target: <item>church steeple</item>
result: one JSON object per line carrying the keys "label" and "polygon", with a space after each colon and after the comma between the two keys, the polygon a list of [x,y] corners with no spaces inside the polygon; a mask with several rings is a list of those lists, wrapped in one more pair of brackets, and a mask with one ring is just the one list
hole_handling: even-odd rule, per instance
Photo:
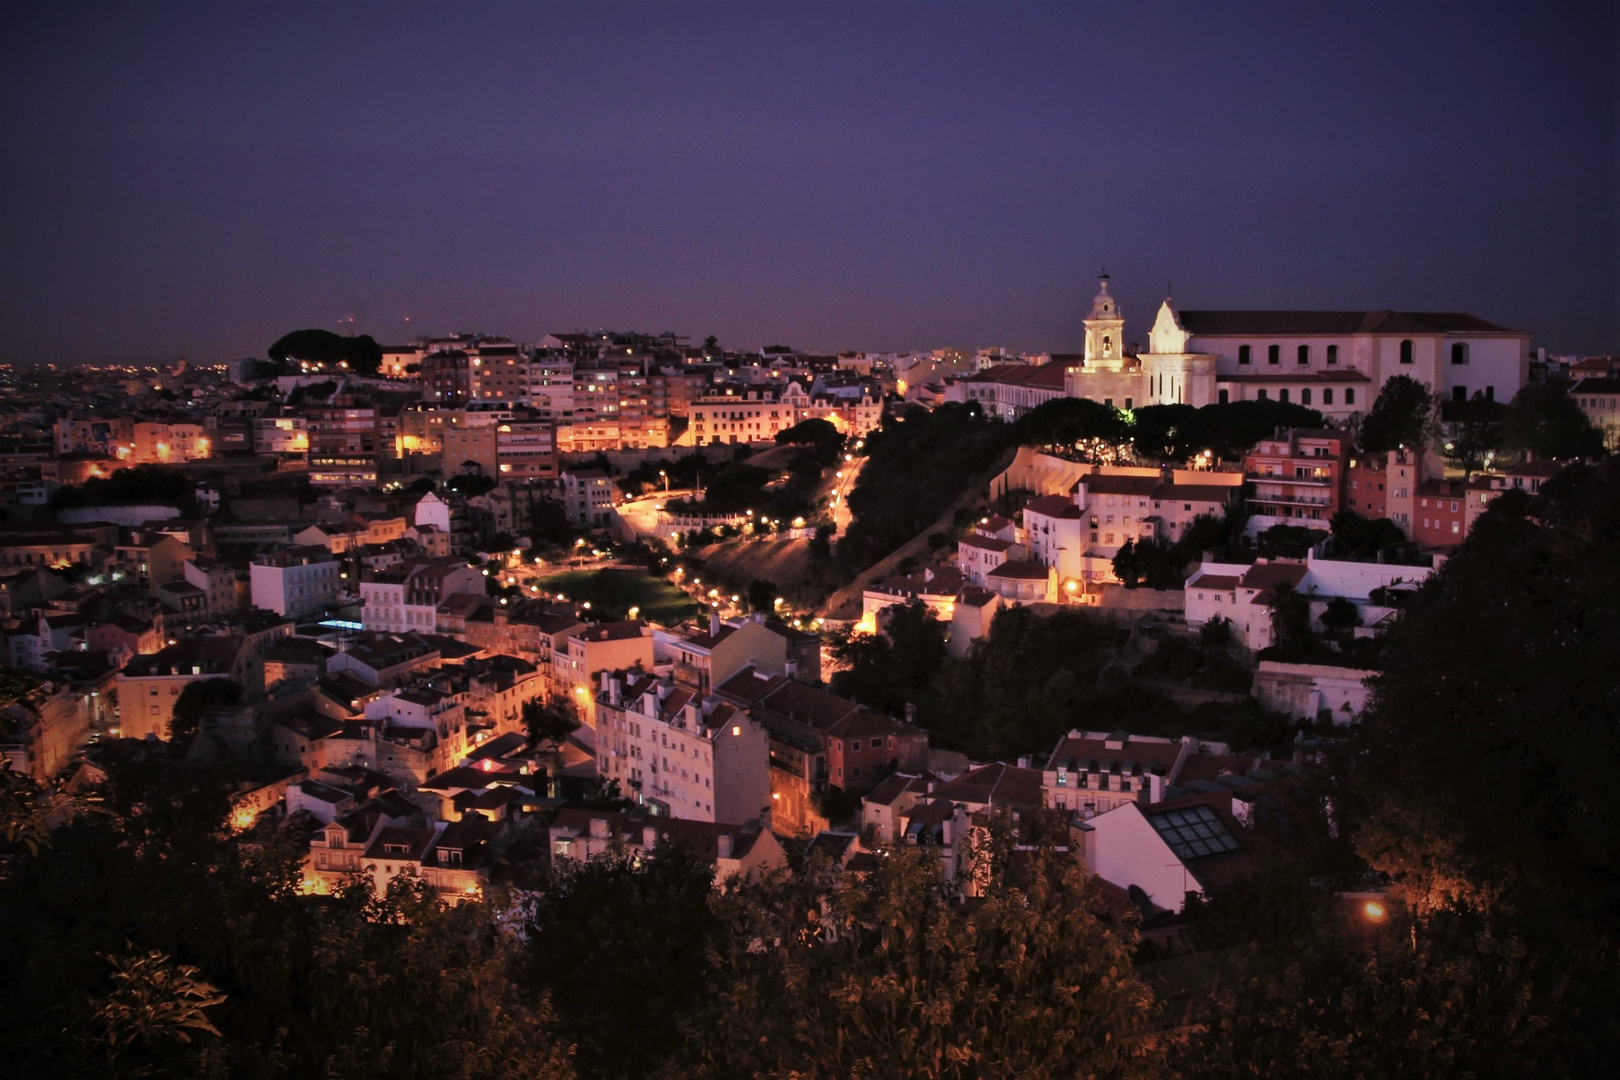
{"label": "church steeple", "polygon": [[1108,291],[1109,276],[1105,268],[1099,275],[1100,290],[1093,300],[1089,316],[1083,320],[1085,331],[1085,360],[1088,366],[1105,366],[1118,369],[1123,361],[1123,317],[1116,300]]}

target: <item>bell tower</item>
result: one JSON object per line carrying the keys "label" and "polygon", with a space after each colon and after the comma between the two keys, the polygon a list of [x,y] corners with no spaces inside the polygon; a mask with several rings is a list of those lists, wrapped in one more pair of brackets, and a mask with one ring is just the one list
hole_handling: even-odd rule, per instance
{"label": "bell tower", "polygon": [[1083,320],[1085,331],[1084,357],[1088,368],[1120,371],[1124,360],[1123,317],[1116,300],[1108,291],[1109,276],[1105,269],[1099,275],[1100,290],[1093,300],[1089,316]]}

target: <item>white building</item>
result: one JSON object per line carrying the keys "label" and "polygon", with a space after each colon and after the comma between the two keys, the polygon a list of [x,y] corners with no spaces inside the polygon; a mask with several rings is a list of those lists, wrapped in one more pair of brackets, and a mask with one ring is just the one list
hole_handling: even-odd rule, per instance
{"label": "white building", "polygon": [[1083,397],[1124,409],[1153,404],[1207,404],[1266,399],[1302,404],[1340,421],[1367,409],[1386,380],[1400,373],[1414,377],[1447,400],[1469,400],[1476,392],[1490,400],[1509,401],[1529,377],[1529,334],[1503,328],[1468,314],[1380,311],[1178,311],[1167,297],[1150,327],[1148,351],[1132,353],[1126,344],[1124,316],[1103,275],[1086,319],[1083,354],[1055,356],[1043,369],[992,368],[952,385],[949,400],[980,400],[991,413],[1010,420],[1053,396]]}
{"label": "white building", "polygon": [[564,470],[561,475],[565,512],[570,523],[578,527],[593,529],[606,528],[612,520],[614,484],[606,474],[596,469]]}
{"label": "white building", "polygon": [[690,689],[636,670],[603,673],[597,703],[597,748],[600,776],[617,781],[622,792],[661,816],[715,822],[750,820],[769,813],[771,796],[768,732],[747,711],[709,697],[706,701]]}
{"label": "white building", "polygon": [[328,549],[317,545],[285,548],[257,558],[250,565],[251,600],[254,607],[295,618],[319,614],[336,605],[340,591],[339,564]]}
{"label": "white building", "polygon": [[1170,911],[1180,911],[1188,894],[1204,895],[1206,889],[1200,873],[1216,861],[1239,853],[1240,847],[1225,819],[1208,804],[1144,806],[1131,801],[1073,826],[1080,834],[1087,871],[1125,889],[1139,887],[1155,907]]}
{"label": "white building", "polygon": [[1403,597],[1416,590],[1445,560],[1445,555],[1428,556],[1429,566],[1351,561],[1322,558],[1312,551],[1304,561],[1261,560],[1252,565],[1203,562],[1183,585],[1188,626],[1197,627],[1216,617],[1230,621],[1234,640],[1257,651],[1273,644],[1270,603],[1279,584],[1286,584],[1308,599],[1312,628],[1321,631],[1320,618],[1330,601],[1341,597],[1355,603],[1360,621],[1359,635],[1371,635],[1398,613]]}
{"label": "white building", "polygon": [[435,632],[438,606],[452,595],[485,595],[486,581],[482,573],[456,558],[418,559],[403,561],[399,566],[367,573],[360,585],[363,628],[368,631],[430,633]]}

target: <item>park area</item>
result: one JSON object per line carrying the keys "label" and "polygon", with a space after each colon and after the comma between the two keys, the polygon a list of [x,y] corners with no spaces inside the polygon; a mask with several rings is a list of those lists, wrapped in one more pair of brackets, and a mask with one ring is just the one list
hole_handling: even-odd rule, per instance
{"label": "park area", "polygon": [[544,577],[538,581],[542,589],[575,602],[589,602],[593,613],[601,617],[612,619],[627,618],[631,608],[636,608],[638,617],[666,625],[673,625],[698,613],[699,606],[679,589],[639,569],[571,570]]}

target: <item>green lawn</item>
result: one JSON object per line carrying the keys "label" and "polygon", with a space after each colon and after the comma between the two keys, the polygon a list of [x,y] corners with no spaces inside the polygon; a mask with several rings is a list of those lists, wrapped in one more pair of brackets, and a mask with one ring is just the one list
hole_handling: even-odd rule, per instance
{"label": "green lawn", "polygon": [[571,601],[590,601],[593,614],[608,619],[625,618],[631,606],[639,607],[638,617],[666,625],[672,625],[699,613],[699,607],[685,593],[641,570],[608,569],[568,571],[540,578],[539,585],[553,594],[562,593]]}

